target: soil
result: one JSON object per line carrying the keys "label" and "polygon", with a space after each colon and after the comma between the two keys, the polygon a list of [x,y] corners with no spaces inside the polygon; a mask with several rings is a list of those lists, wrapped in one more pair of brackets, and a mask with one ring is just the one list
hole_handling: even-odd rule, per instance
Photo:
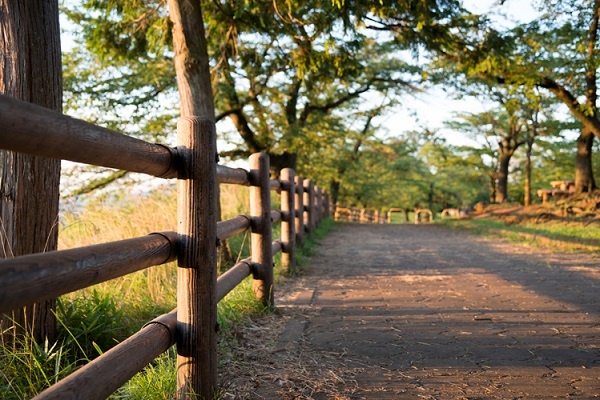
{"label": "soil", "polygon": [[224,399],[510,399],[595,398],[600,396],[600,271],[597,254],[567,254],[523,247],[496,239],[490,239],[436,225],[374,225],[340,224],[323,242],[304,275],[276,291],[277,313],[256,320],[240,331],[232,359],[222,366],[221,380]]}

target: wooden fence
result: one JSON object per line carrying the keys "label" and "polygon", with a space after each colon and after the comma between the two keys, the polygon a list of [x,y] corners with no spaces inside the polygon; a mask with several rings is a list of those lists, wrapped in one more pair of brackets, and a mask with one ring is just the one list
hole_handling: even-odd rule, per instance
{"label": "wooden fence", "polygon": [[382,224],[386,222],[385,214],[382,213],[378,210],[370,209],[362,209],[355,207],[347,207],[335,204],[333,207],[333,216],[336,221],[356,222],[363,223],[377,223]]}
{"label": "wooden fence", "polygon": [[[329,197],[310,180],[299,177],[290,169],[283,169],[278,181],[269,178],[269,157],[263,153],[250,156],[250,170],[227,168],[216,163],[215,128],[213,121],[185,117],[178,124],[178,146],[173,148],[140,140],[24,102],[0,94],[0,148],[40,156],[73,161],[147,174],[163,178],[177,178],[178,204],[178,232],[156,232],[146,236],[74,249],[35,254],[0,260],[0,312],[6,312],[144,269],[176,260],[178,264],[177,309],[148,322],[140,331],[40,394],[35,399],[102,399],[107,397],[158,356],[177,342],[178,370],[177,398],[185,398],[192,394],[202,398],[213,398],[217,385],[216,355],[217,349],[217,303],[249,275],[253,275],[253,290],[266,306],[273,307],[273,255],[282,250],[282,262],[289,271],[295,272],[296,242],[302,241],[305,233],[312,233],[322,219],[330,215]],[[218,183],[250,186],[250,213],[217,223],[217,187]],[[217,278],[216,253],[218,241],[251,229],[251,257],[241,261]],[[281,193],[281,210],[271,210],[271,190]],[[281,220],[281,239],[272,240],[272,223]]]}

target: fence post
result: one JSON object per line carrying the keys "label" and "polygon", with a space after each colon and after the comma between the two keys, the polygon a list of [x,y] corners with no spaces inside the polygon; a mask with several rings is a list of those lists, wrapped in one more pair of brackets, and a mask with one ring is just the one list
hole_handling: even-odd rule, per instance
{"label": "fence post", "polygon": [[249,161],[250,165],[250,211],[252,219],[251,252],[254,269],[253,289],[256,297],[260,299],[264,305],[270,308],[274,308],[273,285],[272,230],[270,192],[270,179],[269,172],[270,168],[269,155],[262,153],[251,154]]}
{"label": "fence post", "polygon": [[296,189],[295,198],[295,227],[296,239],[298,243],[302,243],[304,236],[304,201],[303,203],[304,193],[303,178],[299,176],[295,176],[294,181]]}
{"label": "fence post", "polygon": [[281,193],[281,204],[282,216],[281,229],[282,251],[282,267],[292,274],[296,274],[296,268],[295,251],[296,247],[295,228],[295,210],[296,212],[295,201],[296,194],[295,185],[295,171],[290,168],[286,168],[281,171],[282,188]]}
{"label": "fence post", "polygon": [[215,126],[212,121],[195,117],[183,117],[178,124],[178,153],[179,157],[177,186],[178,198],[177,202],[178,226],[177,340],[177,395],[180,400],[194,395],[203,398],[212,398],[217,387],[217,321],[216,282],[217,278],[216,263],[217,220],[216,215],[216,154]]}
{"label": "fence post", "polygon": [[331,211],[330,198],[328,194],[329,193],[325,193],[324,202],[324,210],[325,218],[329,218],[331,215]]}
{"label": "fence post", "polygon": [[306,228],[306,232],[311,233],[314,229],[314,204],[313,200],[314,196],[314,185],[312,180],[308,179],[303,182],[304,188],[303,200],[304,208],[304,224]]}

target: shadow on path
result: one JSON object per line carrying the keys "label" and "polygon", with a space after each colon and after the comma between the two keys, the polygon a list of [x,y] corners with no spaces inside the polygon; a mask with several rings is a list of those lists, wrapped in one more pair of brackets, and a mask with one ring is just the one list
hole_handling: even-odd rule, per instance
{"label": "shadow on path", "polygon": [[457,399],[496,398],[592,398],[600,395],[600,269],[594,255],[550,254],[480,237],[434,225],[346,225],[341,225],[323,241],[302,286],[280,298],[279,305],[288,322],[274,353],[278,358],[251,398],[398,399],[403,398]]}

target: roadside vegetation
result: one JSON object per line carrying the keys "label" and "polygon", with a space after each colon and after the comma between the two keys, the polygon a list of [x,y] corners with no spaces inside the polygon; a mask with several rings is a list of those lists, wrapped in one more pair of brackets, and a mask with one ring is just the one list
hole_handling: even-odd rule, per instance
{"label": "roadside vegetation", "polygon": [[[467,229],[476,233],[492,237],[500,237],[505,238],[516,243],[558,251],[574,252],[600,252],[600,229],[596,229],[599,221],[595,213],[589,212],[583,217],[564,212],[566,202],[561,202],[557,204],[538,205],[527,207],[505,205],[501,207],[497,206],[489,207],[481,212],[459,219],[443,219],[438,222],[450,227],[460,229]],[[589,199],[593,199],[593,196],[585,196]]]}
{"label": "roadside vegetation", "polygon": [[[2,341],[0,353],[0,399],[28,399],[114,346],[142,328],[145,323],[157,316],[176,308],[176,264],[170,263],[142,271],[60,297],[57,305],[58,338],[55,343],[37,343],[28,336],[13,344]],[[176,204],[175,189],[166,187],[141,196],[132,196],[120,191],[92,199],[79,212],[67,211],[62,214],[58,248],[66,249],[134,237],[165,230],[176,230]],[[236,344],[236,329],[256,317],[266,313],[261,303],[255,299],[251,286],[250,277],[218,304],[219,341],[219,363],[226,363],[231,350]],[[176,351],[172,347],[114,394],[111,398],[144,399],[170,399],[175,392],[176,382],[175,364]],[[243,213],[247,208],[247,187],[222,186],[223,216],[227,218]],[[299,273],[318,242],[333,226],[332,220],[324,220],[318,229],[299,248]],[[249,256],[249,233],[235,236],[228,242],[234,261]],[[278,287],[291,278],[276,261],[275,278]],[[274,238],[279,235],[279,227],[274,227]],[[223,272],[232,265],[224,265],[219,269]]]}

